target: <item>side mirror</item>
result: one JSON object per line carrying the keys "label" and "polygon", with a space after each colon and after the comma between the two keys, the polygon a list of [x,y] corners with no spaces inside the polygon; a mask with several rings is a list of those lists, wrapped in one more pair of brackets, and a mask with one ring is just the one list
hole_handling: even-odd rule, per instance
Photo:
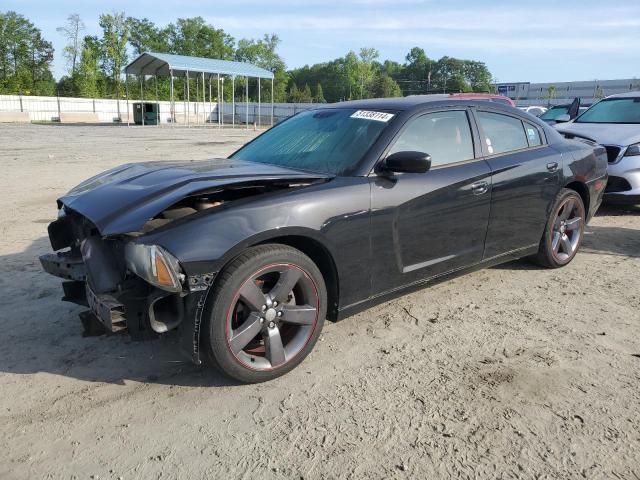
{"label": "side mirror", "polygon": [[565,114],[561,115],[556,118],[555,119],[556,123],[565,123],[570,121],[571,119],[571,118],[569,114]]}
{"label": "side mirror", "polygon": [[383,161],[382,168],[384,171],[398,173],[425,173],[431,168],[431,158],[429,154],[423,152],[413,151],[402,151],[391,154]]}

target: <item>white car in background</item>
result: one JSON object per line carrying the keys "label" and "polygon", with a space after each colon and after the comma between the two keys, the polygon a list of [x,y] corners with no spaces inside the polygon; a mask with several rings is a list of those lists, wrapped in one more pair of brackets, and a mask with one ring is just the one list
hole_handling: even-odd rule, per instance
{"label": "white car in background", "polygon": [[547,108],[546,108],[542,106],[528,106],[526,107],[520,107],[521,110],[537,117],[538,117],[547,111]]}
{"label": "white car in background", "polygon": [[[605,200],[617,203],[630,204],[640,204],[640,91],[609,96],[595,104],[576,118],[565,123],[558,123],[554,125],[556,129],[567,137],[579,137],[588,139],[603,145],[607,150],[609,179],[605,192]],[[557,121],[564,121],[560,116]]]}

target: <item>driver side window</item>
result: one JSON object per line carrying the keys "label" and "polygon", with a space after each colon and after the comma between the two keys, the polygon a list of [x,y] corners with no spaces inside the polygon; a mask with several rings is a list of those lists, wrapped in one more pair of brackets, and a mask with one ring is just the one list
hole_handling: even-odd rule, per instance
{"label": "driver side window", "polygon": [[432,167],[450,164],[472,159],[474,158],[473,142],[468,118],[465,111],[457,110],[424,114],[410,121],[409,125],[400,133],[388,154],[404,151],[417,151],[429,154],[432,160]]}

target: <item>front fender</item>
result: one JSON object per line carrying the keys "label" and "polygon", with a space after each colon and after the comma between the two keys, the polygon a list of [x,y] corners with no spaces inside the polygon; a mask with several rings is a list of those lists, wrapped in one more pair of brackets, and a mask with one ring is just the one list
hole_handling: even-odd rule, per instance
{"label": "front fender", "polygon": [[[138,242],[159,244],[170,252],[180,261],[188,275],[200,275],[219,271],[228,261],[250,246],[284,236],[306,237],[321,244],[334,259],[340,275],[340,268],[351,268],[352,259],[362,257],[362,246],[368,247],[370,199],[370,188],[365,178],[339,178],[328,184],[311,187],[302,191],[245,203],[183,221],[162,231],[153,232],[137,239]],[[354,255],[354,249],[359,249],[359,256]]]}

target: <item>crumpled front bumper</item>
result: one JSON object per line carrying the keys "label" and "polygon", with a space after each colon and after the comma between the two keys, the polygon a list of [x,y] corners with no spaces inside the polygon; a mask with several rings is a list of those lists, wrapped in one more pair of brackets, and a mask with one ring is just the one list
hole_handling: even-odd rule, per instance
{"label": "crumpled front bumper", "polygon": [[128,280],[122,284],[124,288],[116,292],[95,293],[87,279],[87,270],[81,256],[70,251],[41,255],[40,260],[43,268],[46,272],[65,280],[62,284],[64,293],[63,300],[87,307],[80,315],[86,334],[95,335],[106,332],[117,333],[128,333],[133,340],[143,340],[155,338],[160,334],[176,329],[178,333],[178,343],[180,348],[194,364],[200,364],[200,329],[205,307],[207,290],[213,279],[212,275],[196,277],[192,283],[195,288],[187,295],[171,293],[158,289],[137,278]]}
{"label": "crumpled front bumper", "polygon": [[105,292],[96,291],[89,278],[90,272],[79,252],[70,251],[46,254],[40,257],[41,265],[46,272],[63,279],[64,300],[88,307],[95,319],[103,325],[106,331],[113,333],[128,331],[134,339],[150,338],[173,329],[183,321],[184,309],[181,295],[161,290],[152,286],[138,278],[127,278],[122,282],[117,290]]}

